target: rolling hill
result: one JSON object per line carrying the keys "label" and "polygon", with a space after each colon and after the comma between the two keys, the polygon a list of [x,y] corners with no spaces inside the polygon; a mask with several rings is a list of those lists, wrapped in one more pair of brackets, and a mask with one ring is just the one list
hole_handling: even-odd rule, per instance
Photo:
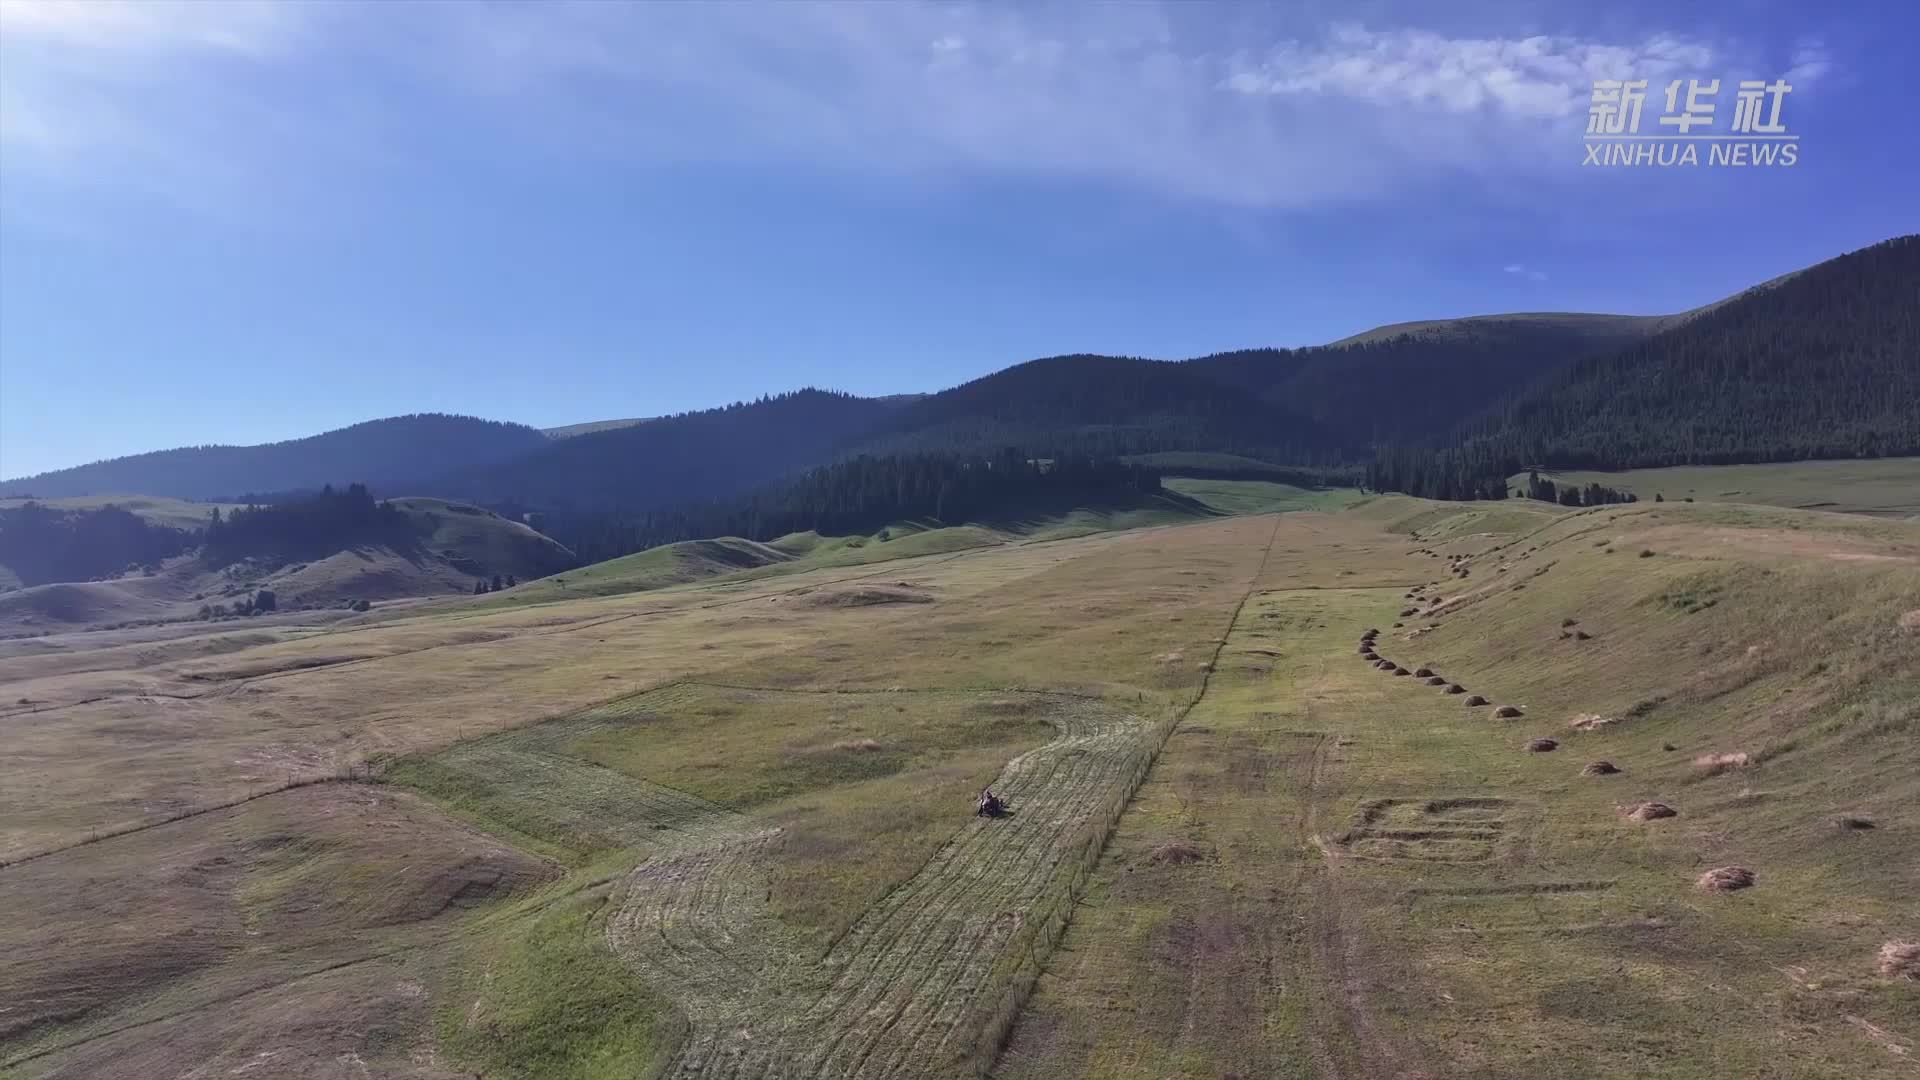
{"label": "rolling hill", "polygon": [[[575,564],[573,552],[527,525],[475,506],[428,497],[391,499],[391,528],[323,530],[302,521],[298,526],[308,539],[296,551],[261,541],[256,529],[237,552],[233,543],[204,544],[205,535],[158,527],[151,531],[174,542],[123,570],[124,555],[92,579],[47,573],[37,562],[11,566],[0,561],[0,633],[27,634],[92,626],[163,622],[194,618],[204,607],[232,608],[268,589],[279,610],[338,608],[351,602],[472,593],[476,581],[497,577],[532,581]],[[98,509],[54,510],[71,518],[113,513]],[[11,542],[0,546],[0,556],[14,549]],[[244,511],[227,522],[245,519]]]}
{"label": "rolling hill", "polygon": [[1920,236],[1907,236],[1851,253],[1731,298],[1670,329],[1617,351],[1578,360],[1560,376],[1520,396],[1471,434],[1503,447],[1522,460],[1607,468],[1819,458],[1875,457],[1920,452]]}
{"label": "rolling hill", "polygon": [[553,509],[651,509],[741,492],[830,457],[839,446],[872,429],[894,406],[888,402],[810,388],[723,407],[578,434],[549,442],[515,459],[448,470],[418,490],[495,505],[512,505]]}
{"label": "rolling hill", "polygon": [[0,495],[46,498],[94,495],[139,494],[202,500],[316,489],[329,483],[363,482],[385,491],[406,490],[410,482],[452,469],[502,461],[547,445],[547,437],[537,430],[523,425],[441,414],[417,414],[370,421],[300,439],[253,446],[198,446],[146,453],[0,482]]}
{"label": "rolling hill", "polygon": [[430,494],[513,511],[644,512],[742,495],[810,467],[865,454],[991,454],[1009,445],[1035,457],[1227,454],[1270,463],[1344,467],[1418,447],[1423,477],[1458,474],[1490,481],[1526,464],[1598,468],[1912,453],[1920,449],[1920,336],[1913,312],[1920,309],[1920,241],[1907,236],[1770,280],[1714,303],[1664,317],[1535,312],[1388,324],[1318,347],[1229,351],[1179,362],[1080,353],[1028,361],[936,393],[872,399],[810,388],[675,416],[593,421],[546,430],[445,415],[398,417],[263,447],[185,447],[8,481],[0,492],[48,497],[126,492],[199,499],[361,481],[383,495]]}

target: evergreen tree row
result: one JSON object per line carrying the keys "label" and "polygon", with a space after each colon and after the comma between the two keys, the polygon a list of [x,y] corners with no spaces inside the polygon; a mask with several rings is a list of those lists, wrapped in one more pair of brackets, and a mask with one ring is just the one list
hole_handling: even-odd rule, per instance
{"label": "evergreen tree row", "polygon": [[401,550],[417,541],[415,527],[406,514],[392,503],[376,500],[364,484],[354,483],[341,492],[328,485],[318,493],[271,504],[247,506],[223,517],[215,507],[202,537],[202,558],[215,565],[261,556],[289,558],[326,554],[362,545],[387,545]]}
{"label": "evergreen tree row", "polygon": [[16,508],[0,509],[0,563],[11,569],[24,585],[91,580],[141,568],[154,569],[161,560],[186,552],[196,542],[192,533],[152,524],[119,506],[108,504],[97,509],[77,510],[56,509],[32,500]]}
{"label": "evergreen tree row", "polygon": [[529,523],[573,550],[582,562],[591,563],[681,540],[733,536],[762,541],[804,530],[836,535],[872,532],[900,520],[927,520],[950,523],[1016,514],[1023,505],[1056,505],[1065,500],[1119,501],[1159,492],[1160,476],[1148,467],[1085,457],[1063,457],[1041,462],[1009,448],[990,456],[924,454],[866,455],[809,470],[786,483],[745,496],[654,511],[532,514]]}

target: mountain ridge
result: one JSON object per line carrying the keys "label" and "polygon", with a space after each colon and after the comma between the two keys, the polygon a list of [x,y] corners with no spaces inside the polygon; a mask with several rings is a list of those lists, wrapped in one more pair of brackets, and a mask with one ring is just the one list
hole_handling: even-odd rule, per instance
{"label": "mountain ridge", "polygon": [[[261,447],[196,447],[154,452],[0,482],[0,495],[66,496],[129,493],[203,499],[363,482],[385,495],[433,495],[519,509],[648,509],[737,494],[806,468],[864,453],[943,452],[980,454],[1015,445],[1035,456],[1223,453],[1293,465],[1359,464],[1384,448],[1457,446],[1518,422],[1527,430],[1514,440],[1552,449],[1536,416],[1567,409],[1525,404],[1571,394],[1595,414],[1594,367],[1628,354],[1659,358],[1645,363],[1684,364],[1716,349],[1760,349],[1752,363],[1728,355],[1715,362],[1765,384],[1767,372],[1792,372],[1779,394],[1820,393],[1831,378],[1764,344],[1769,334],[1817,350],[1852,332],[1845,327],[1751,326],[1739,340],[1693,328],[1722,326],[1729,309],[1761,322],[1792,309],[1805,321],[1817,309],[1864,326],[1858,310],[1801,303],[1836,264],[1912,241],[1900,237],[1761,282],[1712,303],[1670,315],[1522,312],[1384,324],[1318,347],[1236,349],[1180,361],[1076,353],[1024,361],[934,393],[871,398],[807,388],[669,416],[593,421],[542,430],[506,422],[432,414],[388,418]],[[1872,422],[1842,440],[1792,451],[1872,453],[1908,442],[1902,422],[1879,402]],[[1673,434],[1678,405],[1642,399],[1640,407],[1663,418],[1651,427],[1614,410],[1596,412],[1650,440]],[[1882,305],[1920,299],[1920,288],[1905,280],[1866,292]],[[1589,438],[1572,465],[1600,466],[1608,440]],[[1672,447],[1653,446],[1619,458],[1622,464],[1672,458]],[[1898,349],[1908,347],[1896,320],[1866,319]],[[1584,392],[1554,388],[1586,379]],[[1535,421],[1515,421],[1532,407]],[[1902,262],[1892,272],[1917,273]]]}

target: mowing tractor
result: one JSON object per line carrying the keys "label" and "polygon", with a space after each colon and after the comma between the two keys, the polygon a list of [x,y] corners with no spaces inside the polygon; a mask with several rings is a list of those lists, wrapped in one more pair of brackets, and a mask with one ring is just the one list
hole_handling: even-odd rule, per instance
{"label": "mowing tractor", "polygon": [[989,789],[983,789],[976,806],[976,816],[995,818],[1003,816],[1007,813],[1007,803]]}

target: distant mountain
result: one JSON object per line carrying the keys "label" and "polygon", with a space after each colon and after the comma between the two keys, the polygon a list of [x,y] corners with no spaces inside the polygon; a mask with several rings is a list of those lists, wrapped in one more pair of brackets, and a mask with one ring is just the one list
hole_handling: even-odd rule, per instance
{"label": "distant mountain", "polygon": [[835,456],[836,450],[870,431],[898,407],[896,403],[813,389],[551,440],[512,460],[452,469],[422,484],[419,491],[494,505],[547,509],[652,509],[735,494]]}
{"label": "distant mountain", "polygon": [[1712,305],[1676,326],[1622,349],[1578,361],[1553,380],[1517,397],[1509,406],[1468,429],[1468,437],[1505,447],[1516,458],[1559,465],[1616,468],[1662,465],[1920,453],[1920,236],[1906,236],[1844,255]]}
{"label": "distant mountain", "polygon": [[256,447],[199,447],[146,454],[5,482],[0,493],[42,496],[135,494],[205,499],[363,482],[380,495],[440,495],[508,509],[645,511],[733,497],[805,469],[862,454],[992,454],[1011,446],[1036,457],[1225,454],[1284,465],[1352,468],[1383,453],[1452,454],[1447,465],[1422,467],[1427,477],[1521,462],[1578,466],[1883,454],[1915,446],[1915,239],[1903,238],[1771,280],[1707,306],[1666,316],[1518,313],[1390,324],[1314,348],[1240,350],[1180,361],[1077,354],[1028,361],[937,393],[873,399],[810,389],[680,415],[594,421],[548,429],[439,415],[396,417],[302,439]]}
{"label": "distant mountain", "polygon": [[1371,487],[1452,498],[1506,490],[1504,478],[1530,467],[1606,469],[1920,454],[1920,235],[1887,241],[1773,280],[1667,322],[1659,332],[1615,350],[1582,358],[1437,439],[1382,448],[1368,472]]}
{"label": "distant mountain", "polygon": [[1640,340],[1683,316],[1644,317],[1586,314],[1516,314],[1397,324],[1355,335],[1332,345],[1294,349],[1254,349],[1210,355],[1186,362],[1196,373],[1299,413],[1361,445],[1415,441],[1440,436],[1517,390],[1566,368],[1577,360]]}
{"label": "distant mountain", "polygon": [[363,482],[384,492],[407,488],[409,482],[455,469],[504,461],[548,445],[549,439],[536,429],[523,425],[441,414],[418,414],[370,421],[304,438],[254,446],[199,446],[141,454],[0,482],[0,495],[30,495],[43,498],[105,494],[141,494],[203,499],[313,489],[332,483]]}
{"label": "distant mountain", "polygon": [[1315,461],[1339,457],[1343,449],[1341,435],[1292,411],[1246,395],[1186,363],[1082,354],[1030,361],[917,400],[892,413],[858,448],[870,452],[935,451],[982,453],[1011,445],[1039,456],[1082,455],[1111,456],[1169,451],[1211,450],[1289,461]]}

